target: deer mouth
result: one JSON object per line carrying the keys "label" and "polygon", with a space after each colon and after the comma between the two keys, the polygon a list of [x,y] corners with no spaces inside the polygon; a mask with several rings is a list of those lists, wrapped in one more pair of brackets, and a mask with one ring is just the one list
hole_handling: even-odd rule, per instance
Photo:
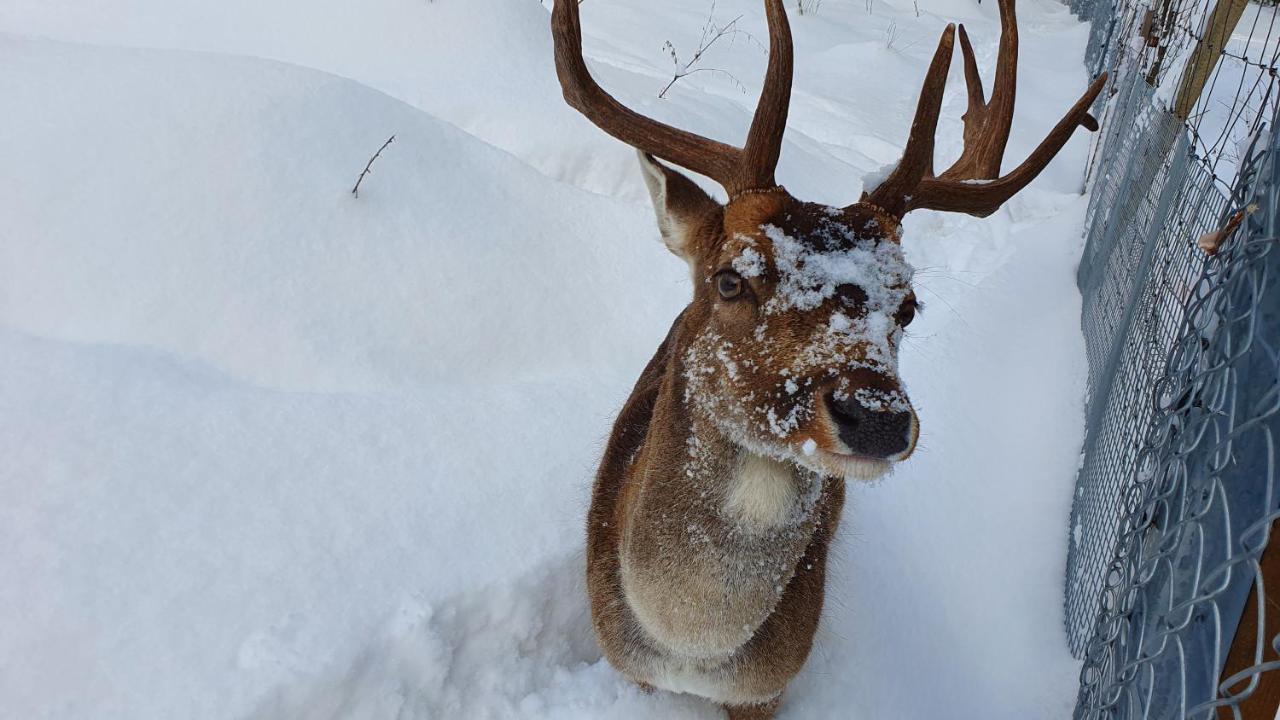
{"label": "deer mouth", "polygon": [[893,466],[894,460],[855,454],[818,449],[805,458],[806,464],[815,465],[817,469],[825,474],[845,479],[863,481],[874,481],[885,475]]}
{"label": "deer mouth", "polygon": [[876,455],[854,451],[841,437],[837,423],[829,416],[823,417],[819,432],[814,438],[807,439],[800,445],[798,463],[821,473],[850,480],[873,481],[883,477],[897,463],[907,459],[914,453],[919,435],[919,423],[912,411],[904,449],[887,455]]}

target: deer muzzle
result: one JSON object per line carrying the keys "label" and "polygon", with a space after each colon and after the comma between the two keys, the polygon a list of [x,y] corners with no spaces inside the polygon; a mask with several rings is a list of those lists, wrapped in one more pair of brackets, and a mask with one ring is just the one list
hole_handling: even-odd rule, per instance
{"label": "deer muzzle", "polygon": [[834,437],[842,447],[834,448],[838,453],[857,456],[867,459],[894,462],[906,459],[913,452],[918,434],[918,420],[905,393],[896,381],[876,373],[870,377],[858,377],[855,382],[843,381],[823,394],[821,404]]}

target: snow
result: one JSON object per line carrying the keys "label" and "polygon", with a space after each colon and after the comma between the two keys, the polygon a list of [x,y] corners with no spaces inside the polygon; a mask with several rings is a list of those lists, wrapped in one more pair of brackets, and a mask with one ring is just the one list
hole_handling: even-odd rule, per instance
{"label": "snow", "polygon": [[854,308],[842,303],[829,316],[825,330],[809,344],[796,350],[797,362],[789,371],[798,375],[834,356],[849,355],[848,348],[856,346],[860,349],[859,358],[842,364],[884,368],[896,376],[896,347],[900,344],[901,332],[893,318],[907,298],[913,272],[898,243],[877,241],[877,230],[865,238],[854,235],[841,224],[819,227],[809,240],[821,240],[822,246],[814,247],[772,225],[765,226],[764,233],[772,245],[772,265],[778,279],[774,295],[763,305],[764,318],[793,310],[813,311],[835,295],[841,287],[857,287],[862,295]]}
{"label": "snow", "polygon": [[[894,314],[907,296],[912,273],[899,244],[849,236],[842,226],[832,225],[838,235],[831,238],[827,247],[811,247],[777,227],[768,224],[764,233],[772,242],[774,266],[779,278],[779,289],[765,308],[765,315],[780,313],[791,309],[812,310],[834,296],[841,285],[851,285],[859,288],[867,295],[863,304],[870,312]],[[833,320],[832,329],[840,329]],[[828,249],[848,246],[842,250]]]}
{"label": "snow", "polygon": [[[26,719],[716,718],[719,711],[696,697],[640,693],[609,669],[592,640],[581,577],[582,526],[592,473],[612,418],[689,293],[687,269],[660,247],[634,154],[565,108],[552,73],[546,9],[521,0],[271,0],[10,0],[0,5],[0,158],[0,539],[0,716]],[[880,484],[851,486],[814,656],[786,695],[781,718],[1060,717],[1072,704],[1078,668],[1061,637],[1061,596],[1071,490],[1081,437],[1083,356],[1073,278],[1085,201],[1077,195],[1087,140],[1078,136],[1040,180],[987,220],[922,212],[908,217],[902,234],[917,293],[930,306],[902,340],[901,371],[922,419],[918,454]],[[998,32],[994,5],[955,0],[863,3],[827,1],[816,15],[795,16],[797,87],[779,177],[797,197],[834,205],[857,199],[862,177],[899,157],[924,67],[945,21],[964,21],[987,68]],[[715,46],[705,61],[740,78],[749,94],[713,72],[684,77],[659,101],[670,74],[662,42],[695,46],[708,6],[672,0],[605,0],[583,4],[588,54],[602,83],[639,110],[733,143],[745,135],[765,54],[748,41]],[[1010,162],[1020,161],[1086,84],[1079,58],[1086,30],[1052,0],[1022,0],[1023,60]],[[940,165],[959,154],[964,94],[958,71],[951,79],[938,141]],[[764,38],[758,2],[720,0],[717,13]],[[371,155],[394,133],[356,199],[348,192]],[[893,21],[900,34],[887,48],[883,29]]]}
{"label": "snow", "polygon": [[879,187],[900,164],[901,158],[898,158],[893,161],[871,170],[865,173],[862,179],[864,191],[870,193]]}
{"label": "snow", "polygon": [[[750,278],[759,277],[764,271],[766,267],[764,257],[753,247],[745,246],[731,264],[734,270],[744,278]],[[750,244],[753,240],[746,236],[739,236],[739,241]]]}
{"label": "snow", "polygon": [[905,397],[901,392],[893,391],[886,391],[870,388],[858,388],[854,393],[854,397],[861,405],[876,411],[906,412],[910,409],[910,405]]}

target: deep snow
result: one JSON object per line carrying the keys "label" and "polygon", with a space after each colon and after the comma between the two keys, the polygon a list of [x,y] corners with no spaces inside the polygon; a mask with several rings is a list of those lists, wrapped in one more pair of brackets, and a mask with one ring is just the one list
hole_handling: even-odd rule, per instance
{"label": "deep snow", "polygon": [[[554,84],[545,8],[517,0],[197,2],[193,0],[10,0],[0,7],[0,158],[0,580],[0,718],[362,718],[714,718],[717,710],[695,698],[640,694],[601,662],[587,625],[580,575],[581,524],[595,462],[613,414],[688,294],[685,268],[658,241],[633,155],[564,108]],[[1073,278],[1084,199],[1077,196],[1086,140],[1078,137],[1035,185],[986,221],[919,212],[906,222],[905,247],[927,310],[907,334],[901,369],[922,417],[921,451],[886,481],[851,492],[817,649],[785,700],[783,718],[1065,717],[1079,671],[1061,636],[1061,592],[1071,486],[1080,437],[1083,355]],[[798,85],[779,178],[799,196],[832,203],[856,198],[863,177],[893,160],[904,138],[926,60],[944,21],[964,19],[986,64],[997,36],[993,2],[885,3],[826,1],[817,16],[795,17]],[[670,0],[594,0],[583,6],[590,54],[601,81],[628,103],[687,127],[735,142],[747,125],[765,55],[747,40],[716,48],[707,60],[736,74],[749,94],[709,72],[681,80],[663,102],[664,40],[695,44],[708,5]],[[1020,102],[1008,158],[1016,163],[1084,87],[1083,28],[1051,0],[1023,0]],[[963,98],[957,63],[941,126],[940,163],[958,153]],[[722,0],[716,12],[764,38],[758,2]],[[347,192],[369,157],[390,134],[398,135],[354,200]]]}

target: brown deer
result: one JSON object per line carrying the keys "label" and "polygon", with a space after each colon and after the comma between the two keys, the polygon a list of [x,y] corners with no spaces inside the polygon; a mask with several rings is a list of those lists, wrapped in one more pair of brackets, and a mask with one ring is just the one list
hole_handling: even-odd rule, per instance
{"label": "brown deer", "polygon": [[[842,512],[845,479],[871,480],[912,454],[920,427],[897,372],[898,345],[918,306],[900,246],[900,221],[907,212],[922,208],[987,216],[1036,177],[1079,126],[1098,129],[1088,111],[1106,78],[1099,77],[1023,163],[1004,176],[999,173],[1013,117],[1018,45],[1014,0],[999,0],[1002,32],[992,97],[986,101],[972,49],[962,25],[959,30],[968,94],[962,156],[940,175],[933,172],[934,137],[957,28],[948,24],[928,69],[903,157],[890,176],[855,203],[841,209],[797,200],[774,180],[791,92],[793,47],[783,0],[766,0],[770,53],[764,86],[745,144],[740,149],[659,123],[621,105],[594,82],[583,59],[578,0],[556,0],[552,15],[556,68],[566,101],[607,133],[637,149],[664,243],[691,268],[694,295],[645,369],[614,426],[596,479],[588,519],[587,578],[595,633],[610,664],[641,687],[697,694],[725,706],[731,719],[772,718],[784,687],[807,660],[823,602],[826,552]],[[656,157],[706,176],[725,187],[729,200],[722,205]]]}

